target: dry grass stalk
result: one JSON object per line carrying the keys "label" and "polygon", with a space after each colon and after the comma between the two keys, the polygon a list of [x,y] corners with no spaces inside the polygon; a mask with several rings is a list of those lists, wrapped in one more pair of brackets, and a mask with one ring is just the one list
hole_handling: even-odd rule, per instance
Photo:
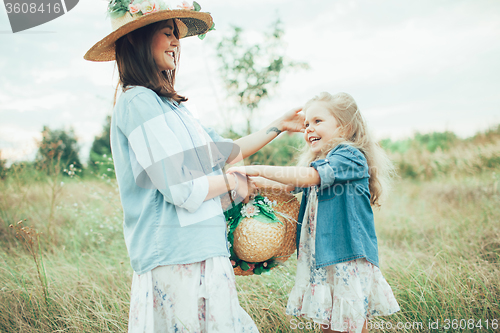
{"label": "dry grass stalk", "polygon": [[40,237],[41,233],[37,232],[33,227],[23,226],[23,220],[21,220],[16,223],[8,226],[13,229],[14,229],[16,237],[21,241],[24,246],[28,251],[36,267],[38,277],[42,290],[45,302],[48,303],[48,286],[47,277],[43,261],[42,252],[41,254]]}

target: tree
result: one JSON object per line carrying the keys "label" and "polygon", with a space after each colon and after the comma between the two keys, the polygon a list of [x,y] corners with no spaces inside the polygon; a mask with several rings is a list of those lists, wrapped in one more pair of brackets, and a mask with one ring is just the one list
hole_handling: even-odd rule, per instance
{"label": "tree", "polygon": [[38,166],[47,171],[48,174],[58,173],[63,169],[68,169],[71,164],[73,164],[74,168],[81,169],[82,165],[80,162],[78,154],[79,150],[76,137],[73,129],[72,128],[68,131],[64,130],[52,130],[47,126],[43,126],[42,139],[38,144],[37,161]]}
{"label": "tree", "polygon": [[243,108],[247,125],[246,134],[252,133],[252,123],[254,111],[262,100],[270,97],[279,84],[283,72],[293,68],[309,68],[306,63],[290,61],[285,57],[285,44],[282,38],[284,33],[279,18],[272,26],[271,32],[265,35],[260,43],[252,45],[242,39],[243,31],[240,27],[235,27],[232,36],[223,38],[217,46],[217,56],[221,63],[220,73],[229,97],[235,99],[238,105]]}
{"label": "tree", "polygon": [[111,155],[110,137],[111,117],[109,114],[106,118],[101,135],[95,137],[94,141],[91,148],[89,156],[89,166],[96,174],[101,176],[105,175],[108,177],[113,177],[115,176],[113,163]]}

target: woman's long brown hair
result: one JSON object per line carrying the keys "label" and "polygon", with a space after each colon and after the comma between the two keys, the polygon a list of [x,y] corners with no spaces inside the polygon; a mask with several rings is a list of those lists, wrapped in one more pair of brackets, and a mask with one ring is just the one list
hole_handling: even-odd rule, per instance
{"label": "woman's long brown hair", "polygon": [[[173,99],[179,103],[187,100],[187,98],[178,94],[174,88],[176,70],[179,62],[180,46],[176,48],[174,56],[174,61],[176,68],[172,70],[160,71],[155,62],[151,50],[151,46],[153,35],[159,30],[163,29],[166,25],[167,21],[160,21],[135,30],[117,40],[115,44],[115,56],[120,80],[117,89],[121,85],[124,92],[132,86],[143,86],[154,91],[159,95]],[[179,32],[175,20],[172,20],[174,25],[174,36],[179,39]],[[114,96],[116,101],[116,91]]]}

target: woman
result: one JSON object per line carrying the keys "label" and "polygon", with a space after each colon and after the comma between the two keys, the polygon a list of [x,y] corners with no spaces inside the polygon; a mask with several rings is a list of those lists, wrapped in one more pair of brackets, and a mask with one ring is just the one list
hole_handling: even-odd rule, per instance
{"label": "woman", "polygon": [[123,91],[114,108],[111,127],[111,144],[124,215],[124,235],[134,274],[132,283],[129,331],[196,332],[256,332],[257,328],[246,312],[239,306],[232,267],[227,246],[226,227],[219,196],[230,190],[234,199],[248,201],[256,186],[244,176],[238,173],[226,179],[221,170],[225,162],[234,163],[253,154],[283,131],[302,131],[303,117],[298,113],[300,109],[290,111],[261,130],[236,141],[221,138],[214,130],[204,127],[183,105],[187,98],[178,94],[174,87],[181,38],[207,33],[213,25],[212,16],[185,4],[179,9],[172,9],[164,4],[137,0],[133,2],[112,0],[108,8],[114,31],[92,47],[85,55],[85,59],[95,61],[116,61]]}

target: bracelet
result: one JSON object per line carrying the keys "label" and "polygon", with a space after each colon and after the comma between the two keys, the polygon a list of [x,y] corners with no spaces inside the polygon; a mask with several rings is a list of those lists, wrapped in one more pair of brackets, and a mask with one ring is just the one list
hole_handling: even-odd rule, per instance
{"label": "bracelet", "polygon": [[239,185],[238,182],[238,178],[236,174],[234,172],[233,175],[235,178],[235,184],[236,184],[234,189],[230,191],[232,192],[230,193],[233,200],[236,198],[238,186]]}

